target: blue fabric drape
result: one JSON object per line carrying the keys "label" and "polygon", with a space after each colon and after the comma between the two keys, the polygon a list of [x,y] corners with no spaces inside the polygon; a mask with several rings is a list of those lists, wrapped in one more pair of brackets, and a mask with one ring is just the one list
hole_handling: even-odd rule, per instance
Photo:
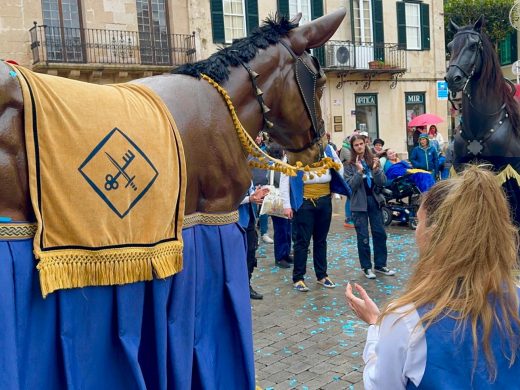
{"label": "blue fabric drape", "polygon": [[91,287],[58,291],[42,299],[35,262],[32,252],[32,240],[0,241],[0,388],[8,390],[29,389],[222,389],[226,388],[251,389],[255,388],[251,314],[245,256],[244,233],[237,223],[220,226],[199,225],[183,230],[184,249],[184,268],[182,272],[166,279],[115,286]]}

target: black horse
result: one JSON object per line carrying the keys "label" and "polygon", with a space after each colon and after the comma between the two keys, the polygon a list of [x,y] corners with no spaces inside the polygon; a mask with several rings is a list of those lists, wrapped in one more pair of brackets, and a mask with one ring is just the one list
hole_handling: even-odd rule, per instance
{"label": "black horse", "polygon": [[508,195],[516,222],[520,223],[520,208],[516,206],[520,203],[520,135],[520,113],[518,104],[514,96],[516,87],[503,76],[498,57],[490,40],[481,30],[485,20],[481,16],[474,25],[459,27],[452,20],[450,26],[455,33],[454,38],[448,45],[451,56],[447,73],[445,78],[452,93],[462,92],[462,119],[461,128],[454,138],[455,170],[461,170],[465,163],[477,161],[490,163],[498,173]]}

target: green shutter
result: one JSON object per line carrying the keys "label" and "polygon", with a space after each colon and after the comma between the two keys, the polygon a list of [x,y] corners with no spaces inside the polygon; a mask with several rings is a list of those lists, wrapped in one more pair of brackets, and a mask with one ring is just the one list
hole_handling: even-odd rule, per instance
{"label": "green shutter", "polygon": [[[323,16],[323,1],[321,0],[311,0],[311,19],[313,20]],[[322,67],[326,66],[325,65],[325,53],[324,46],[321,46],[321,47],[313,49],[313,53],[314,55],[317,59]]]}
{"label": "green shutter", "polygon": [[517,31],[514,31],[510,33],[511,35],[511,63],[516,62],[514,61],[518,60],[517,40]]}
{"label": "green shutter", "polygon": [[421,31],[421,50],[430,50],[430,35],[429,12],[429,4],[420,4]]}
{"label": "green shutter", "polygon": [[224,19],[223,14],[223,4],[222,0],[211,0],[210,3],[211,15],[212,27],[213,43],[225,43]]}
{"label": "green shutter", "polygon": [[385,61],[384,40],[383,14],[383,7],[382,0],[372,0],[373,29],[374,56],[374,59],[382,61]]}
{"label": "green shutter", "polygon": [[246,14],[247,26],[246,24],[247,30],[247,34],[249,35],[254,29],[258,27],[259,23],[258,7],[258,3],[257,0],[246,0]]}
{"label": "green shutter", "polygon": [[324,11],[323,8],[323,0],[312,0],[311,3],[311,19],[313,20],[323,16]]}
{"label": "green shutter", "polygon": [[290,0],[279,0],[277,1],[278,5],[278,14],[281,16],[286,16],[288,19],[289,17],[289,6],[288,1]]}
{"label": "green shutter", "polygon": [[400,49],[407,49],[406,34],[406,27],[405,6],[405,2],[396,2],[397,12],[397,16],[398,38],[398,44]]}

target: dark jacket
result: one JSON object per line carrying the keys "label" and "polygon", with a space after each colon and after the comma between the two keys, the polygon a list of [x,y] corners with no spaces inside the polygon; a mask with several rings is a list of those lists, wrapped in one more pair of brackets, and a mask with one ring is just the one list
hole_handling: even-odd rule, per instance
{"label": "dark jacket", "polygon": [[[351,211],[356,211],[367,212],[367,196],[364,184],[363,175],[358,172],[355,164],[347,163],[344,166],[344,177],[352,189],[352,195],[350,199],[350,203]],[[385,185],[387,179],[382,168],[380,166],[376,171],[372,171],[372,179],[373,183],[372,194],[380,205],[384,202],[384,196],[377,191],[377,187],[381,187]]]}

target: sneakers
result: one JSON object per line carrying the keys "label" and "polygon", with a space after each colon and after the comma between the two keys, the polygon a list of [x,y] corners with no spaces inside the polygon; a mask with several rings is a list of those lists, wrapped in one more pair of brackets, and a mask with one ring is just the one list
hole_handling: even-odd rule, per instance
{"label": "sneakers", "polygon": [[374,267],[375,271],[383,274],[388,276],[392,276],[395,275],[396,272],[395,271],[390,269],[386,267]]}
{"label": "sneakers", "polygon": [[363,269],[364,276],[369,279],[375,279],[376,277],[377,276],[373,273],[372,269]]}
{"label": "sneakers", "polygon": [[250,294],[250,299],[258,300],[262,300],[263,299],[263,295],[254,290],[251,286],[249,286]]}
{"label": "sneakers", "polygon": [[345,228],[355,228],[354,224],[345,222],[344,225]]}
{"label": "sneakers", "polygon": [[267,234],[263,234],[261,237],[263,242],[267,244],[273,244],[274,242],[272,238],[270,238]]}
{"label": "sneakers", "polygon": [[326,277],[322,279],[317,281],[317,283],[327,288],[335,288],[336,286],[336,284],[328,277]]}
{"label": "sneakers", "polygon": [[303,280],[299,280],[301,281],[295,282],[293,286],[296,290],[301,292],[305,292],[309,291],[309,289],[306,285]]}
{"label": "sneakers", "polygon": [[286,269],[291,267],[289,263],[286,259],[283,259],[279,261],[275,261],[276,266]]}

